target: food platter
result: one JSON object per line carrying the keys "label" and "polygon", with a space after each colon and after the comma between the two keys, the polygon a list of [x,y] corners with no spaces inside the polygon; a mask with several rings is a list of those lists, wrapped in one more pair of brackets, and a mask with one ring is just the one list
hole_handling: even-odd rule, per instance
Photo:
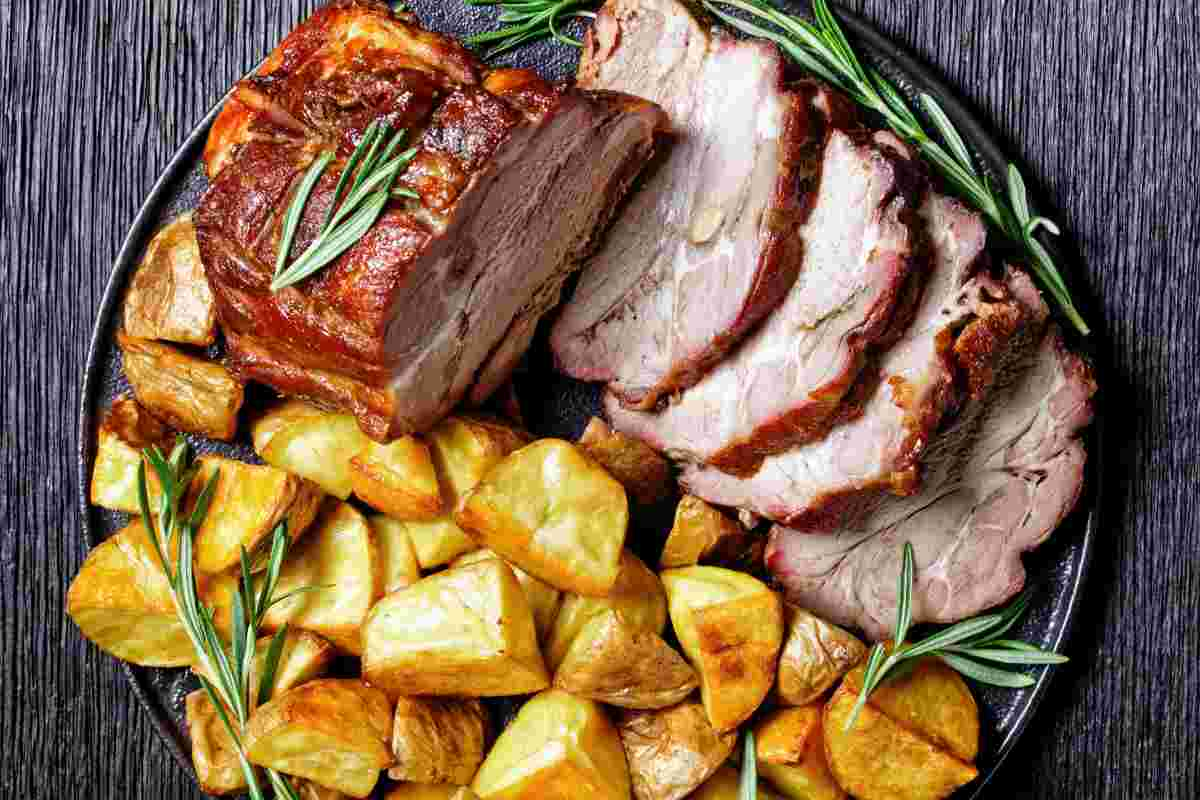
{"label": "food platter", "polygon": [[[128,278],[156,229],[175,215],[195,207],[207,185],[201,164],[201,151],[219,105],[198,124],[173,157],[136,216],[114,264],[93,331],[85,373],[80,414],[79,499],[86,540],[94,546],[119,529],[125,516],[91,506],[87,494],[101,414],[126,387],[115,338],[120,306]],[[1088,460],[1086,490],[1075,512],[1038,551],[1025,558],[1034,601],[1018,632],[1022,639],[1046,649],[1061,650],[1071,631],[1093,549],[1100,505],[1103,417],[1100,413],[1087,434]],[[856,16],[841,11],[843,21],[870,62],[910,96],[926,91],[937,99],[987,172],[994,176],[1003,174],[1005,157],[977,118],[925,67]],[[599,389],[554,373],[544,335],[539,336],[514,381],[528,427],[534,435],[577,439],[590,417],[599,412]],[[978,690],[983,728],[979,779],[959,793],[964,797],[980,793],[1031,720],[1053,677],[1054,667],[1042,671],[1035,686],[1021,692],[986,688]],[[150,669],[121,664],[139,701],[147,710],[168,749],[185,770],[191,769],[184,715],[184,697],[195,685],[186,670]],[[421,21],[433,30],[461,36],[490,28],[491,14],[462,4],[420,0],[411,4]],[[568,47],[542,42],[504,57],[504,64],[537,69],[545,77],[563,80],[574,73],[576,53]],[[643,509],[632,521],[630,540],[652,552],[670,526],[671,507]],[[245,460],[256,460],[246,433],[235,443],[226,445],[195,438],[198,451],[217,451]],[[247,404],[251,409],[270,400],[270,393],[258,386],[247,393]],[[1075,344],[1094,353],[1096,341]]]}

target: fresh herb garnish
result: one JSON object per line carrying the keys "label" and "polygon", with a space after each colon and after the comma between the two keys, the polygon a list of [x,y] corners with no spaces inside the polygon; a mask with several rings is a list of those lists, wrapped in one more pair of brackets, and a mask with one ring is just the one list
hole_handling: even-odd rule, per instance
{"label": "fresh herb garnish", "polygon": [[[188,444],[181,436],[168,457],[155,445],[143,450],[137,473],[138,501],[145,529],[169,584],[180,620],[199,660],[198,678],[217,714],[233,740],[252,800],[265,799],[257,774],[245,755],[240,734],[249,718],[251,675],[258,631],[267,609],[284,598],[274,598],[275,587],[290,543],[284,522],[275,527],[267,567],[256,589],[245,548],[241,553],[241,578],[232,609],[232,640],[228,653],[217,630],[213,610],[201,602],[193,565],[194,538],[209,510],[219,474],[215,469],[197,496],[190,513],[184,514],[180,506],[201,466],[193,461]],[[276,633],[267,651],[257,699],[260,704],[270,696],[287,626]],[[266,772],[277,797],[299,800],[298,795],[285,776],[269,768]],[[146,462],[153,468],[160,484],[157,513],[152,513],[146,478]],[[177,552],[173,565],[168,554]]]}
{"label": "fresh herb garnish", "polygon": [[943,629],[918,642],[908,643],[906,639],[912,624],[912,597],[915,571],[913,546],[907,541],[904,546],[901,572],[898,583],[897,619],[893,649],[889,654],[882,643],[875,645],[869,654],[859,696],[845,727],[849,731],[873,691],[888,677],[898,677],[914,667],[918,658],[935,657],[963,675],[981,683],[1008,688],[1025,688],[1036,683],[1031,675],[990,666],[981,662],[1021,665],[1044,665],[1065,663],[1068,659],[1056,653],[1045,651],[1025,642],[1003,638],[1023,614],[1028,606],[1028,593],[1024,592],[1004,610],[968,619]]}
{"label": "fresh herb garnish", "polygon": [[581,42],[563,33],[560,25],[573,18],[595,18],[594,9],[600,4],[598,0],[463,0],[469,6],[501,6],[501,12],[498,21],[506,26],[497,30],[474,35],[464,39],[469,46],[492,45],[484,54],[485,58],[490,59],[526,43],[551,37],[564,44],[581,48]]}
{"label": "fresh herb garnish", "polygon": [[[875,70],[863,66],[825,0],[812,0],[814,22],[783,12],[770,0],[702,0],[703,5],[722,21],[745,33],[775,42],[803,68],[845,91],[855,102],[879,114],[891,130],[916,147],[960,194],[980,210],[1006,238],[1024,250],[1032,260],[1034,272],[1077,330],[1086,335],[1090,330],[1075,306],[1051,255],[1037,237],[1039,228],[1057,236],[1060,230],[1050,219],[1030,214],[1024,179],[1015,165],[1008,164],[1006,194],[978,171],[964,141],[937,102],[929,94],[919,94],[918,102],[942,140],[931,137],[895,86]],[[772,28],[725,12],[722,6],[738,9]]]}
{"label": "fresh herb garnish", "polygon": [[406,131],[402,129],[392,133],[387,125],[374,121],[369,126],[342,170],[328,211],[317,236],[305,251],[287,266],[295,233],[312,190],[334,157],[332,152],[324,152],[315,159],[300,183],[284,217],[280,246],[271,287],[274,292],[303,280],[337,258],[370,230],[391,197],[418,197],[407,189],[393,189],[392,184],[402,169],[410,163],[417,152],[417,147],[395,155],[396,150],[406,137]]}
{"label": "fresh herb garnish", "polygon": [[758,795],[757,760],[754,733],[747,728],[743,740],[743,749],[739,787],[739,800],[757,800]]}

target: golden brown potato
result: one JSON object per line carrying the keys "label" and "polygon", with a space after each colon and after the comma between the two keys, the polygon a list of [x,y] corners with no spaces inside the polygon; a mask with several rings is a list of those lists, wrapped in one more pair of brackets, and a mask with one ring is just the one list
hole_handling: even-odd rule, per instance
{"label": "golden brown potato", "polygon": [[805,705],[818,699],[823,695],[852,668],[864,660],[868,651],[867,647],[853,635],[839,627],[823,620],[804,609],[786,603],[785,614],[787,626],[785,642],[781,653],[778,673],[777,694],[779,702],[786,705]]}
{"label": "golden brown potato", "polygon": [[613,477],[623,485],[629,495],[639,504],[650,505],[665,499],[671,494],[674,488],[670,465],[667,460],[643,442],[612,430],[603,419],[592,417],[578,443],[579,448],[608,471]]}
{"label": "golden brown potato", "polygon": [[684,652],[699,673],[702,699],[714,727],[721,731],[733,730],[757,709],[773,686],[783,630],[782,606],[778,596],[757,579],[742,573],[716,567],[697,566],[664,571],[662,577],[668,597],[671,622]]}
{"label": "golden brown potato", "polygon": [[[127,394],[117,397],[104,418],[98,431],[97,448],[90,489],[90,501],[96,506],[139,515],[137,474],[142,449],[156,444],[168,452],[171,446],[172,436],[168,428],[138,404],[132,396]],[[153,470],[147,467],[146,471],[148,492],[152,503],[157,489],[157,478]]]}
{"label": "golden brown potato", "polygon": [[493,559],[436,573],[382,599],[373,608],[363,628],[364,649],[362,663],[363,678],[394,695],[455,695],[473,697],[525,694],[543,689],[550,683],[538,648],[532,613],[515,575],[502,560]]}
{"label": "golden brown potato", "polygon": [[757,758],[759,763],[783,764],[794,764],[801,761],[810,739],[820,727],[823,709],[822,703],[813,703],[806,706],[778,709],[765,716],[756,724],[754,729]]}
{"label": "golden brown potato", "polygon": [[666,624],[667,616],[667,599],[661,580],[636,556],[626,550],[622,555],[618,577],[608,596],[601,598],[569,593],[564,594],[544,649],[547,664],[553,671],[560,665],[575,637],[592,618],[610,610],[617,611],[627,623],[637,629],[661,634]]}
{"label": "golden brown potato", "polygon": [[597,800],[627,800],[630,796],[629,774],[620,739],[598,704],[557,690],[547,690],[530,699],[500,736],[475,777],[471,788],[483,800],[542,800],[546,798],[585,798]]}
{"label": "golden brown potato", "polygon": [[[690,796],[690,800],[740,800],[740,776],[737,770],[727,765],[721,767]],[[756,794],[757,800],[777,800],[777,796],[760,782]]]}
{"label": "golden brown potato", "polygon": [[[336,649],[331,643],[308,631],[289,629],[285,636],[272,686],[271,696],[276,696],[324,674],[336,655]],[[273,636],[264,636],[257,639],[254,658],[251,663],[249,700],[251,709],[257,706],[261,678],[266,658]],[[217,683],[216,677],[200,662],[193,662],[192,671],[204,677],[211,683]]]}
{"label": "golden brown potato", "polygon": [[248,721],[243,741],[248,760],[254,764],[306,779],[354,797],[363,798],[371,793],[383,770],[393,763],[389,745],[392,720],[391,704],[383,693],[356,679],[319,679],[296,687],[255,710]]}
{"label": "golden brown potato", "polygon": [[[194,657],[193,647],[178,616],[169,583],[146,531],[139,520],[135,521],[99,545],[90,552],[68,590],[66,608],[68,614],[88,639],[105,651],[123,660],[145,666],[169,667],[189,665]],[[198,575],[198,582],[203,592],[204,582]]]}
{"label": "golden brown potato", "polygon": [[296,595],[272,607],[263,618],[263,630],[272,632],[285,624],[319,634],[346,652],[357,655],[362,653],[361,628],[372,606],[383,594],[383,569],[377,543],[366,521],[360,513],[345,503],[330,502],[326,504],[312,531],[296,544],[283,565],[277,585],[276,597],[307,586],[327,587]]}
{"label": "golden brown potato", "polygon": [[418,563],[423,570],[430,570],[449,563],[462,555],[479,549],[479,543],[461,529],[449,515],[443,515],[432,520],[424,521],[409,521],[404,523],[413,547]]}
{"label": "golden brown potato", "polygon": [[439,486],[429,450],[424,442],[412,436],[405,436],[385,445],[370,440],[363,450],[350,459],[350,472],[354,493],[369,505],[391,517],[402,520],[424,520],[436,518],[442,511],[442,500]]}
{"label": "golden brown potato", "polygon": [[673,525],[661,555],[659,567],[663,569],[696,565],[702,562],[735,565],[754,561],[756,552],[761,557],[762,541],[739,524],[697,497],[686,495],[678,503]]}
{"label": "golden brown potato", "polygon": [[[561,593],[553,587],[512,565],[508,564],[523,589],[532,613],[539,643],[545,641],[549,635],[559,608]],[[485,549],[478,549],[460,556],[452,564],[453,568],[489,559],[501,559],[495,552]]]}
{"label": "golden brown potato", "polygon": [[[889,679],[875,689],[869,699],[870,704],[895,722],[923,736],[962,761],[973,762],[978,754],[980,727],[978,709],[974,698],[962,677],[939,660],[927,658],[918,661],[912,671],[903,676]],[[861,689],[865,666],[860,666],[847,674],[845,684],[857,694]]]}
{"label": "golden brown potato", "polygon": [[846,800],[847,795],[835,780],[827,765],[823,729],[819,723],[811,735],[807,737],[804,751],[799,761],[789,764],[759,763],[759,774],[790,800]]}
{"label": "golden brown potato", "polygon": [[219,474],[209,510],[195,538],[195,565],[199,572],[218,573],[237,567],[243,547],[253,563],[264,547],[269,549],[274,529],[279,522],[286,521],[288,535],[294,543],[305,533],[321,507],[325,495],[317,485],[270,466],[249,464],[215,455],[206,455],[199,458],[200,470],[192,486],[197,493],[209,480],[214,470]]}
{"label": "golden brown potato", "polygon": [[[370,441],[361,431],[352,415],[327,412],[312,415],[302,411],[295,406],[285,405],[270,413],[257,424],[257,439],[265,442],[258,453],[267,463],[310,480],[332,495],[344,501],[351,494],[353,487],[350,460],[365,449]],[[273,414],[287,415],[281,423],[270,421]]]}
{"label": "golden brown potato", "polygon": [[155,234],[130,282],[124,301],[124,330],[133,337],[204,346],[212,344],[215,339],[215,313],[214,300],[203,268],[191,214],[185,213],[176,218]]}
{"label": "golden brown potato", "polygon": [[139,403],[153,414],[177,429],[231,442],[237,432],[237,415],[244,399],[244,388],[223,366],[185,353],[169,345],[131,337],[119,331],[116,339],[122,351],[125,374]]}
{"label": "golden brown potato", "polygon": [[623,488],[596,463],[565,441],[545,438],[520,449],[496,464],[465,498],[454,516],[459,525],[483,544],[521,568],[561,590],[595,596],[608,595],[616,579],[628,521],[628,505]]}
{"label": "golden brown potato", "polygon": [[444,420],[428,433],[425,438],[429,446],[448,512],[453,512],[463,498],[482,478],[489,469],[510,453],[526,445],[530,440],[528,434],[502,421],[484,416],[453,416]]}
{"label": "golden brown potato", "polygon": [[405,523],[382,515],[375,515],[368,520],[377,543],[382,564],[384,593],[389,594],[411,585],[420,579],[420,569],[411,539],[408,533]]}
{"label": "golden brown potato", "polygon": [[629,709],[659,709],[681,702],[699,685],[696,673],[656,632],[641,630],[629,624],[616,612],[607,611],[590,620],[574,639],[554,676],[554,685],[574,695]]}
{"label": "golden brown potato", "polygon": [[395,708],[392,744],[395,765],[389,771],[389,777],[395,780],[431,783],[469,784],[484,759],[490,727],[487,712],[478,699],[454,699],[411,697],[399,697]]}
{"label": "golden brown potato", "polygon": [[233,794],[246,790],[247,782],[237,752],[235,743],[204,690],[200,689],[192,692],[186,696],[185,707],[193,764],[200,787],[206,794],[217,795]]}
{"label": "golden brown potato", "polygon": [[731,754],[737,740],[736,732],[721,733],[713,729],[702,706],[693,700],[663,710],[626,712],[619,721],[618,728],[632,778],[634,795],[640,800],[676,800],[687,795],[712,775]]}
{"label": "golden brown potato", "polygon": [[859,800],[941,800],[976,777],[977,769],[941,748],[922,735],[896,722],[868,702],[861,710],[852,727],[846,729],[859,692],[849,683],[844,681],[826,706],[823,722],[826,755],[830,771],[841,788]]}
{"label": "golden brown potato", "polygon": [[261,454],[272,436],[280,430],[296,422],[320,417],[329,413],[302,400],[288,399],[274,405],[265,413],[255,419],[251,426],[251,436],[255,452]]}
{"label": "golden brown potato", "polygon": [[469,787],[446,784],[401,783],[390,788],[383,800],[478,800],[477,796]]}

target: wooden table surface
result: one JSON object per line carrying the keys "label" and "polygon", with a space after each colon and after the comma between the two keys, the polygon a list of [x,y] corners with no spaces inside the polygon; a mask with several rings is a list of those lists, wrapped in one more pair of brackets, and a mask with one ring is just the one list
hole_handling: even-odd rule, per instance
{"label": "wooden table surface", "polygon": [[[860,0],[849,4],[938,69],[983,116],[1022,165],[1033,192],[1063,225],[1077,292],[1086,294],[1103,351],[1103,405],[1110,413],[1107,487],[1097,552],[1065,668],[990,792],[990,798],[1196,798],[1200,791],[1200,377],[1195,351],[1200,342],[1200,208],[1200,116],[1194,96],[1200,11],[1192,0],[1004,0]],[[178,145],[224,91],[315,5],[314,0],[0,0],[0,70],[4,88],[0,143],[0,316],[4,350],[0,358],[0,471],[0,798],[192,798],[200,794],[167,754],[112,660],[84,641],[62,613],[65,588],[86,554],[76,504],[77,409],[86,346],[114,255],[140,203]]]}

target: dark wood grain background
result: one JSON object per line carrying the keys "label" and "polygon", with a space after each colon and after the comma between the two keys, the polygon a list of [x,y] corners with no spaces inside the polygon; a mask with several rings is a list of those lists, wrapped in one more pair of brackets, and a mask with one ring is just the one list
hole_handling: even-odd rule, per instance
{"label": "dark wood grain background", "polygon": [[[1104,405],[1111,417],[1105,504],[1096,557],[1069,655],[1034,723],[990,789],[995,798],[1196,798],[1200,793],[1200,380],[1196,354],[1200,341],[1200,185],[1200,117],[1195,100],[1199,7],[1191,0],[859,0],[848,4],[933,66],[981,113],[1024,168],[1034,193],[1064,226],[1077,292],[1084,292],[1102,347]],[[64,589],[85,555],[75,498],[76,416],[87,341],[113,257],[142,199],[178,145],[224,91],[316,4],[315,0],[0,0],[0,74],[3,90],[0,130],[0,369],[0,480],[0,798],[193,798],[200,794],[166,753],[112,660],[84,642],[63,614]]]}

